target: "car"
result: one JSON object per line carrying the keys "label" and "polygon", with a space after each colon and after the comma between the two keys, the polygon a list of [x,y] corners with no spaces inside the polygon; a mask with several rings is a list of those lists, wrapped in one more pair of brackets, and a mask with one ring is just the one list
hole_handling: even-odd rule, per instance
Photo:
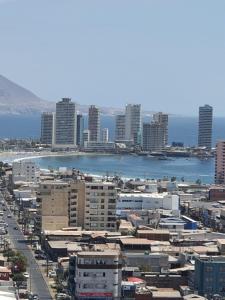
{"label": "car", "polygon": [[9,214],[8,216],[7,214],[7,218],[11,218],[13,217]]}
{"label": "car", "polygon": [[56,299],[59,300],[63,300],[70,299],[68,295],[64,293],[59,293],[56,295]]}
{"label": "car", "polygon": [[44,255],[44,253],[41,249],[37,249],[33,252],[35,252],[35,254],[39,254]]}
{"label": "car", "polygon": [[5,212],[6,210],[4,207],[3,211]]}
{"label": "car", "polygon": [[30,277],[28,272],[24,272],[23,275],[24,277],[28,279]]}
{"label": "car", "polygon": [[56,271],[53,270],[48,272],[48,276],[51,278],[53,278],[57,277]]}
{"label": "car", "polygon": [[14,230],[18,230],[18,227],[14,226],[16,227],[13,227]]}

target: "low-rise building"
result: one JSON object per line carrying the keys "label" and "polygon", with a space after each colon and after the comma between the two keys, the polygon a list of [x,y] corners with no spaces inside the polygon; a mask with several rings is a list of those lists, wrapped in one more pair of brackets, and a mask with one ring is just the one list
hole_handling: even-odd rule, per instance
{"label": "low-rise building", "polygon": [[171,210],[175,211],[179,211],[179,197],[178,195],[174,195],[167,193],[146,193],[137,192],[133,193],[119,193],[118,198],[117,206],[117,210],[122,210],[126,209],[133,210],[141,210],[162,209]]}
{"label": "low-rise building", "polygon": [[76,282],[75,293],[76,299],[88,300],[93,299],[93,300],[98,299],[120,299],[121,295],[122,268],[121,256],[119,251],[107,250],[109,251],[83,251],[78,253],[76,261],[75,284]]}

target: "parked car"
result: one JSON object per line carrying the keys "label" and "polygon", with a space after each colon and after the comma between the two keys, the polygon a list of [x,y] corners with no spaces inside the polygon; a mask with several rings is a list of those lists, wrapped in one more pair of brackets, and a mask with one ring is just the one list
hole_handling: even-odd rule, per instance
{"label": "parked car", "polygon": [[24,271],[23,276],[28,279],[29,277],[29,273],[27,272],[25,272]]}
{"label": "parked car", "polygon": [[53,278],[57,277],[56,271],[53,270],[48,272],[48,276],[51,278]]}

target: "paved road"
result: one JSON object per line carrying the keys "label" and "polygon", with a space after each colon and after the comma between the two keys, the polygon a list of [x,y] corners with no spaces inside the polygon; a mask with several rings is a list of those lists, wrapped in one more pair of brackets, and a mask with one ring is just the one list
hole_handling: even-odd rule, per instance
{"label": "paved road", "polygon": [[[41,300],[49,300],[53,299],[50,293],[46,283],[42,275],[38,265],[32,253],[32,252],[24,242],[20,242],[25,239],[23,234],[18,226],[18,225],[14,217],[10,212],[6,206],[6,210],[4,213],[4,219],[7,224],[8,222],[8,232],[12,245],[12,247],[19,251],[20,251],[26,256],[28,264],[27,272],[30,273],[31,287],[33,294],[37,294]],[[1,193],[0,194],[0,201],[4,199]],[[13,216],[10,218],[6,217],[10,214]],[[14,227],[18,227],[18,230],[15,230]],[[29,285],[28,287],[28,291],[30,289]]]}

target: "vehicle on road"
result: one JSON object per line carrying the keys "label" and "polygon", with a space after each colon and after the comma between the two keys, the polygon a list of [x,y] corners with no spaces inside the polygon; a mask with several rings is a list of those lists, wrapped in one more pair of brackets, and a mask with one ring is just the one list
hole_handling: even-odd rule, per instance
{"label": "vehicle on road", "polygon": [[23,275],[24,277],[28,279],[30,277],[28,272],[24,272]]}
{"label": "vehicle on road", "polygon": [[13,227],[14,230],[18,230],[18,227],[14,226],[16,227]]}
{"label": "vehicle on road", "polygon": [[35,258],[39,260],[44,259],[46,259],[46,255],[42,254],[39,254],[35,255]]}
{"label": "vehicle on road", "polygon": [[53,270],[48,272],[48,276],[51,278],[53,278],[57,277],[56,271]]}
{"label": "vehicle on road", "polygon": [[9,214],[8,216],[7,214],[7,218],[11,218],[13,217]]}
{"label": "vehicle on road", "polygon": [[64,300],[69,299],[69,296],[66,294],[62,293],[58,293],[56,296],[56,299],[59,300]]}

